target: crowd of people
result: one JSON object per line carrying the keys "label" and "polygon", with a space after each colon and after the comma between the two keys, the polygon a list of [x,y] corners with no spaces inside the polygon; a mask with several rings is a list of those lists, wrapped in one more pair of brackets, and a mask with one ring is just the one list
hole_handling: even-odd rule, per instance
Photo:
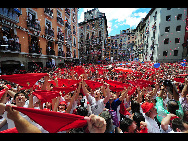
{"label": "crowd of people", "polygon": [[[182,62],[170,63],[158,63],[158,66],[153,62],[142,62],[136,61],[109,63],[110,64],[85,64],[77,66],[68,66],[65,68],[55,68],[49,71],[42,77],[33,85],[28,84],[29,87],[24,87],[21,83],[25,78],[20,77],[19,79],[20,83],[14,83],[5,79],[0,77],[1,86],[0,97],[0,132],[23,133],[39,133],[37,132],[48,133],[55,132],[60,133],[163,133],[186,132],[188,131],[188,81],[187,77],[188,73],[187,61],[185,59],[182,66]],[[62,113],[62,115],[68,113],[69,116],[78,115],[88,122],[88,123],[76,128],[71,127],[63,128],[66,130],[55,130],[56,123],[48,123],[44,126],[42,122],[32,117],[29,114],[20,112],[18,107],[22,107],[25,109],[35,109],[43,114],[43,112],[47,115],[53,114],[52,117],[56,114]],[[49,122],[57,122],[58,125],[67,124],[59,120],[51,118]],[[42,120],[47,119],[44,115],[41,115]],[[50,131],[46,126],[49,125]],[[54,131],[50,130],[54,127]]]}

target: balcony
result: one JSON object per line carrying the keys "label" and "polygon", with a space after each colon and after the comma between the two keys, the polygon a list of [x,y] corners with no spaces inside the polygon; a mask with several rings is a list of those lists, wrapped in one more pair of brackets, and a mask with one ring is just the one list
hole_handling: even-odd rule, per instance
{"label": "balcony", "polygon": [[70,9],[69,8],[65,8],[65,12],[69,17],[70,15]]}
{"label": "balcony", "polygon": [[65,55],[64,51],[58,51],[58,56],[61,57],[65,57]]}
{"label": "balcony", "polygon": [[0,40],[0,51],[3,52],[18,53],[22,52],[21,51],[21,44],[13,42],[7,42]]}
{"label": "balcony", "polygon": [[49,55],[55,56],[53,55],[55,55],[55,51],[53,49],[49,48],[46,49],[46,54]]}
{"label": "balcony", "polygon": [[34,55],[38,54],[36,55],[41,55],[42,54],[41,51],[43,49],[38,46],[35,46],[29,45],[29,53],[32,53]]}
{"label": "balcony", "polygon": [[54,35],[54,30],[49,28],[47,28],[49,29],[45,28],[45,33],[47,36],[51,36],[53,39]]}
{"label": "balcony", "polygon": [[64,26],[64,22],[62,17],[57,17],[57,23],[61,25],[62,26]]}
{"label": "balcony", "polygon": [[51,8],[44,8],[44,14],[48,16],[53,19],[53,9]]}
{"label": "balcony", "polygon": [[16,8],[0,8],[0,17],[2,17],[6,19],[12,21],[10,22],[19,23],[19,19],[20,11],[15,9],[18,9]]}
{"label": "balcony", "polygon": [[58,41],[64,43],[64,33],[58,33],[57,37]]}
{"label": "balcony", "polygon": [[27,27],[31,30],[36,32],[38,36],[39,36],[39,35],[41,31],[41,27],[39,23],[41,23],[37,21],[33,22],[32,20],[27,19]]}
{"label": "balcony", "polygon": [[65,28],[70,29],[71,31],[71,27],[69,23],[67,21],[65,24]]}

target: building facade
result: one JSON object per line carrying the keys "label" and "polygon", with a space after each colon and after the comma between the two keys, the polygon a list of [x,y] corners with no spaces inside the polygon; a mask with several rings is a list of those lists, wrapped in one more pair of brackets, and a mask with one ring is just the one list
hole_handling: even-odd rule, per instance
{"label": "building facade", "polygon": [[132,61],[134,58],[134,54],[135,36],[135,29],[131,30],[129,27],[128,29],[120,31],[120,34],[115,34],[117,35],[108,37],[108,43],[105,56],[106,59],[112,61],[127,61],[131,59]]}
{"label": "building facade", "polygon": [[77,28],[78,24],[77,20],[77,16],[78,8],[0,8],[0,48],[0,63],[2,72],[6,72],[7,68],[9,72],[16,68],[24,68],[27,70],[32,70],[47,67],[53,67],[53,65],[58,65],[62,64],[67,61],[71,61],[78,58],[78,41]]}
{"label": "building facade", "polygon": [[104,60],[105,58],[104,56],[107,43],[107,38],[108,34],[107,29],[107,20],[105,15],[106,14],[99,11],[98,8],[95,8],[91,10],[84,13],[84,21],[80,23],[79,24],[79,57],[81,61],[81,62],[85,63],[88,62],[92,62],[96,63],[96,62]]}
{"label": "building facade", "polygon": [[145,35],[144,42],[144,46],[145,60],[148,61],[169,62],[173,62],[181,60],[188,55],[183,55],[184,49],[183,45],[185,41],[185,32],[187,16],[187,8],[152,8],[144,20],[146,25],[145,26],[145,30],[144,37]]}

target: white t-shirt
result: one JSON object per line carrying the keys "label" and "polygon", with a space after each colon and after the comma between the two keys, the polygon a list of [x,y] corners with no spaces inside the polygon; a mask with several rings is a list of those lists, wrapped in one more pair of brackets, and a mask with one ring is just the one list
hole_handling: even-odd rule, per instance
{"label": "white t-shirt", "polygon": [[157,123],[155,120],[149,117],[144,114],[143,114],[145,118],[145,122],[147,123],[148,133],[161,133],[161,132]]}
{"label": "white t-shirt", "polygon": [[91,110],[94,115],[99,115],[103,110],[105,108],[104,99],[101,99],[97,101],[96,102],[95,98],[89,95],[88,98],[88,100],[91,106]]}

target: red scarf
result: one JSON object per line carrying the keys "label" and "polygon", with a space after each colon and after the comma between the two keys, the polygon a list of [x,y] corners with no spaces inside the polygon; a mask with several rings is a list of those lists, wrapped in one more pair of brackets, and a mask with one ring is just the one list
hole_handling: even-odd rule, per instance
{"label": "red scarf", "polygon": [[51,102],[51,98],[52,99],[56,97],[60,96],[58,91],[54,91],[44,90],[35,90],[32,94],[36,96],[37,96],[38,99],[40,99],[42,103],[49,102]]}
{"label": "red scarf", "polygon": [[84,80],[89,87],[93,90],[103,85],[102,83],[94,81],[88,80]]}
{"label": "red scarf", "polygon": [[84,118],[84,116],[74,115],[76,114],[63,113],[51,111],[47,111],[36,109],[31,108],[15,107],[13,105],[13,109],[17,110],[21,112],[29,117],[37,123],[43,127],[43,128],[51,133],[55,133],[59,131],[64,131],[70,129],[76,128],[80,128],[86,125],[87,125],[87,121]]}
{"label": "red scarf", "polygon": [[[76,89],[76,87],[72,88],[74,87],[53,87],[53,90],[56,91],[60,92],[61,90],[62,94],[62,96],[63,96],[72,91],[75,91]],[[63,93],[64,91],[65,93],[64,95]]]}
{"label": "red scarf", "polygon": [[6,91],[6,89],[4,89],[0,91],[0,100]]}
{"label": "red scarf", "polygon": [[68,87],[75,85],[73,84],[77,84],[82,80],[77,80],[67,79],[58,79],[58,85],[60,88],[63,84]]}
{"label": "red scarf", "polygon": [[20,74],[6,75],[2,75],[1,74],[0,79],[4,79],[15,83],[20,85],[28,89],[34,85],[38,80],[47,75],[47,73],[29,73],[25,74]]}

